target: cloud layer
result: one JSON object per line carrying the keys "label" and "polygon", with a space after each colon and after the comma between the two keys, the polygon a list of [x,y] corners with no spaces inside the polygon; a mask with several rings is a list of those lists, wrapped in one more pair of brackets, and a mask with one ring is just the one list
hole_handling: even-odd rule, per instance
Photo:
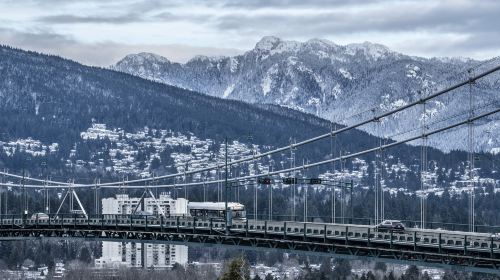
{"label": "cloud layer", "polygon": [[500,17],[500,2],[491,0],[478,1],[468,0],[437,1],[433,0],[342,0],[281,0],[273,1],[257,0],[253,1],[241,0],[226,1],[206,0],[165,1],[153,0],[115,0],[107,1],[87,0],[79,1],[47,0],[29,0],[22,3],[11,0],[0,2],[0,43],[66,56],[88,64],[109,65],[130,52],[150,51],[158,53],[176,61],[185,61],[196,54],[217,55],[232,55],[251,48],[264,35],[273,35],[295,40],[306,40],[312,38],[324,38],[340,44],[367,41],[384,44],[397,51],[420,56],[464,56],[482,59],[500,55]]}

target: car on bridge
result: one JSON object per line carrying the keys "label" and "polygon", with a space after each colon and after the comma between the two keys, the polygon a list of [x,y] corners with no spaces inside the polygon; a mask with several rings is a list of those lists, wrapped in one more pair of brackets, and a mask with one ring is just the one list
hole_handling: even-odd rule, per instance
{"label": "car on bridge", "polygon": [[36,213],[32,214],[31,219],[34,220],[45,221],[49,220],[49,215],[48,215],[45,213],[39,212],[41,213]]}
{"label": "car on bridge", "polygon": [[375,228],[380,231],[388,231],[401,232],[405,231],[405,227],[403,223],[401,221],[397,220],[384,220],[384,221],[377,225]]}
{"label": "car on bridge", "polygon": [[137,211],[131,216],[138,217],[153,216],[155,215],[152,212],[140,210],[141,211]]}

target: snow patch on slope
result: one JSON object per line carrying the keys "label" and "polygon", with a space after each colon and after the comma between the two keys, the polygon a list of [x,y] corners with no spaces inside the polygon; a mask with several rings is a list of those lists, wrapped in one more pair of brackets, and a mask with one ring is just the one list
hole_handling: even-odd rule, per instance
{"label": "snow patch on slope", "polygon": [[343,68],[340,68],[339,71],[343,77],[349,80],[352,80],[353,78],[351,73],[347,70]]}
{"label": "snow patch on slope", "polygon": [[269,68],[267,72],[265,77],[262,80],[261,85],[262,91],[265,97],[271,90],[272,85],[273,81],[273,77],[272,76],[277,74],[278,72],[278,66],[279,65],[275,64],[270,68]]}
{"label": "snow patch on slope", "polygon": [[239,63],[238,61],[235,57],[231,57],[230,60],[230,71],[231,73],[235,73],[238,69],[238,65]]}
{"label": "snow patch on slope", "polygon": [[334,99],[338,99],[338,97],[342,94],[342,90],[340,84],[337,83],[333,88],[332,90],[332,94],[334,98]]}
{"label": "snow patch on slope", "polygon": [[418,66],[409,64],[410,65],[406,65],[407,71],[406,76],[410,78],[416,78],[418,75],[420,71],[420,68]]}
{"label": "snow patch on slope", "polygon": [[226,98],[233,92],[235,85],[236,84],[230,84],[232,85],[228,86],[224,92],[222,97],[225,98]]}

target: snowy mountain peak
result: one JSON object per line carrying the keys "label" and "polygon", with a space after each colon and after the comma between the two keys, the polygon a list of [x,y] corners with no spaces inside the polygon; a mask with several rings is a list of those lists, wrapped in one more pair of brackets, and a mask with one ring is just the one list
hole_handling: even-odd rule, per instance
{"label": "snowy mountain peak", "polygon": [[[357,113],[369,111],[375,107],[381,110],[390,110],[417,99],[419,91],[431,92],[439,88],[438,82],[445,76],[455,73],[461,73],[472,66],[468,61],[412,57],[391,50],[386,46],[368,42],[344,45],[337,45],[329,40],[315,39],[301,42],[281,39],[273,36],[266,36],[261,39],[253,49],[234,57],[213,57],[197,56],[185,64],[172,63],[161,65],[149,63],[132,63],[117,65],[115,69],[145,78],[223,98],[234,99],[252,103],[275,104],[314,114],[327,119],[342,122],[346,116],[354,115],[361,120],[367,116]],[[409,123],[422,118],[417,110],[411,113],[394,116],[398,120],[384,126],[383,132],[366,128],[368,132],[393,135],[406,130]],[[459,109],[465,109],[458,99],[450,99],[443,103],[430,105],[428,109],[434,120],[448,117]],[[436,137],[432,145],[446,150],[462,148],[464,143],[456,142],[453,147],[443,138]],[[478,146],[488,151],[499,146],[495,143],[490,143],[483,139],[477,139]],[[486,99],[493,96],[495,92],[491,86],[485,86],[480,94]],[[351,117],[350,122],[356,121]]]}
{"label": "snowy mountain peak", "polygon": [[391,50],[387,47],[383,45],[370,42],[366,41],[362,43],[356,43],[345,45],[347,53],[353,55],[357,53],[359,51],[363,52],[367,57],[375,59],[375,60],[386,56],[390,54],[396,54],[395,52]]}
{"label": "snowy mountain peak", "polygon": [[273,49],[283,41],[279,38],[274,36],[264,36],[256,45],[254,49],[256,50],[265,51],[269,51]]}
{"label": "snowy mountain peak", "polygon": [[273,36],[265,36],[258,42],[252,51],[264,54],[264,58],[266,58],[270,55],[285,53],[294,53],[306,51],[307,52],[319,53],[326,56],[337,55],[348,55],[353,56],[360,52],[369,60],[376,60],[393,55],[400,55],[386,47],[386,46],[379,44],[368,42],[350,44],[343,46],[338,45],[328,40],[315,38],[303,42],[283,40],[280,38]]}
{"label": "snowy mountain peak", "polygon": [[325,39],[314,38],[305,42],[304,44],[316,47],[323,48],[327,48],[332,47],[337,48],[338,46],[338,45],[330,41]]}
{"label": "snowy mountain peak", "polygon": [[196,55],[187,62],[187,64],[199,61],[200,62],[217,62],[224,59],[226,57],[220,56],[210,56],[200,55]]}
{"label": "snowy mountain peak", "polygon": [[136,63],[147,63],[145,62],[154,63],[172,63],[168,59],[162,56],[152,53],[145,52],[141,52],[141,53],[134,54],[130,54],[126,56],[119,62],[118,63],[125,61]]}

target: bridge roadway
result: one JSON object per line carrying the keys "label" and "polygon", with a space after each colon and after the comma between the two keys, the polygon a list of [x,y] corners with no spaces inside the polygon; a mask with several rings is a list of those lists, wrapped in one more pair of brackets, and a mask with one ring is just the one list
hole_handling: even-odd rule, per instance
{"label": "bridge roadway", "polygon": [[90,240],[105,240],[123,242],[161,242],[177,244],[201,244],[207,246],[221,246],[225,245],[268,250],[280,249],[297,253],[304,252],[320,255],[357,259],[377,259],[389,262],[413,263],[421,265],[500,274],[500,239],[493,238],[490,233],[478,233],[438,230],[407,229],[403,232],[382,232],[371,226],[364,225],[243,220],[233,220],[226,235],[224,221],[219,219],[198,218],[181,216],[171,217],[116,215],[102,215],[86,218],[80,218],[69,214],[35,219],[24,219],[19,216],[3,216],[0,220],[0,240],[20,240],[32,238],[56,238],[60,239],[79,238]]}

